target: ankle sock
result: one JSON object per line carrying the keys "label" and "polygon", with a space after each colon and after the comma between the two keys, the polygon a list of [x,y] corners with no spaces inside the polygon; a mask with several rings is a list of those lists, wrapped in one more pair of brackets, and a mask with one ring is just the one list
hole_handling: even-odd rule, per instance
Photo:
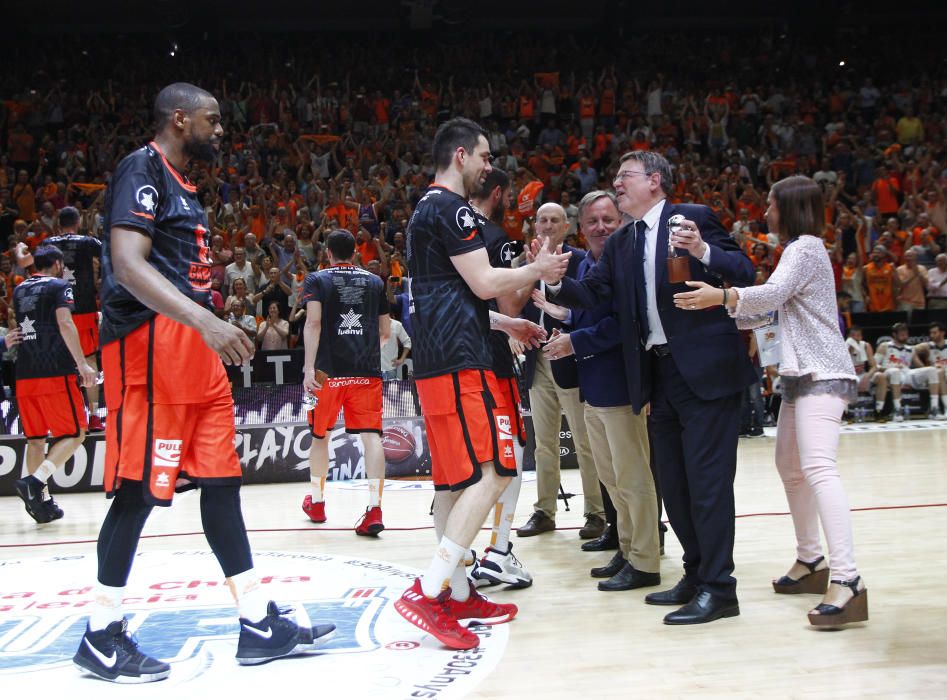
{"label": "ankle sock", "polygon": [[382,493],[384,485],[384,479],[368,479],[369,501],[369,507],[372,508],[381,506]]}
{"label": "ankle sock", "polygon": [[313,503],[324,502],[324,490],[326,479],[326,477],[311,477],[310,481],[311,485],[311,494]]}
{"label": "ankle sock", "polygon": [[58,468],[54,463],[47,459],[43,461],[32,475],[34,477],[45,485]]}
{"label": "ankle sock", "polygon": [[240,617],[256,622],[266,617],[268,601],[262,590],[259,578],[254,569],[252,568],[239,574],[229,577],[227,581],[238,607]]}
{"label": "ankle sock", "polygon": [[123,615],[122,608],[122,602],[126,587],[115,587],[97,583],[93,591],[94,600],[90,608],[89,621],[89,631],[98,631],[103,630],[111,623],[122,619]]}
{"label": "ankle sock", "polygon": [[440,539],[438,548],[427,570],[421,579],[421,586],[425,596],[433,598],[449,587],[456,569],[467,553],[467,548],[456,543],[445,536]]}

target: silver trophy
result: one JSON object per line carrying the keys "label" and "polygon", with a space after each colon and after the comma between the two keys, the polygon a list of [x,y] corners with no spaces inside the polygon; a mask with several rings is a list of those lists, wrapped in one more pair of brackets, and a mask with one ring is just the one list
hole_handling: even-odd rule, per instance
{"label": "silver trophy", "polygon": [[671,236],[682,231],[683,227],[683,223],[686,219],[685,215],[675,214],[668,219],[667,224],[669,233],[667,257],[666,263],[667,267],[668,279],[670,283],[681,283],[690,279],[690,270],[688,257],[686,254],[679,257],[671,241]]}

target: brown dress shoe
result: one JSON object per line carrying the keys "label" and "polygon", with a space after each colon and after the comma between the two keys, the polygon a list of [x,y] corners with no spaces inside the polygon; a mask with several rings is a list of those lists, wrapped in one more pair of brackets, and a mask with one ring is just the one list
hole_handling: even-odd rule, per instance
{"label": "brown dress shoe", "polygon": [[545,532],[554,531],[556,527],[555,520],[544,513],[540,511],[535,511],[530,517],[526,524],[517,530],[517,536],[522,537],[529,537],[541,534]]}
{"label": "brown dress shoe", "polygon": [[595,515],[588,515],[585,524],[579,531],[579,538],[586,540],[593,539],[601,536],[605,530],[606,524],[602,517]]}

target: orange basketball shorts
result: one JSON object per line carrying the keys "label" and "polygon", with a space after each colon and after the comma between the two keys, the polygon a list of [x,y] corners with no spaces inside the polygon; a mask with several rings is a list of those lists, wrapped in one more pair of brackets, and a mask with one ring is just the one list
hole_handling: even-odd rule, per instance
{"label": "orange basketball shorts", "polygon": [[435,489],[457,491],[477,483],[482,477],[481,464],[492,463],[498,475],[511,477],[516,475],[513,441],[513,411],[493,372],[488,370],[470,369],[417,381],[417,388],[423,414],[432,461],[432,473]]}
{"label": "orange basketball shorts", "polygon": [[381,377],[338,377],[328,379],[317,393],[318,403],[310,413],[308,421],[314,437],[322,439],[336,423],[340,410],[344,410],[345,426],[346,432],[351,433],[374,432],[382,435],[382,418],[383,406]]}

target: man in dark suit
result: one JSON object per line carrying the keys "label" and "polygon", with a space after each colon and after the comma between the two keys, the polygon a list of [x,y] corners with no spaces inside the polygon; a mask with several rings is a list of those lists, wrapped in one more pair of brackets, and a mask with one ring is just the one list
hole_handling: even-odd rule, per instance
{"label": "man in dark suit", "polygon": [[[569,310],[546,301],[535,292],[536,301],[548,313],[567,319],[569,330],[547,343],[543,354],[559,357],[575,355],[578,365],[579,381],[585,408],[585,421],[598,475],[615,505],[617,530],[620,548],[608,565],[591,569],[592,577],[609,579],[598,584],[601,591],[621,591],[660,585],[660,550],[658,524],[658,503],[650,463],[650,448],[645,411],[635,412],[631,406],[623,359],[619,322],[610,300],[592,309]],[[615,197],[611,192],[593,191],[584,196],[579,205],[579,225],[589,244],[589,252],[579,267],[578,280],[585,279],[600,258],[607,240],[623,223]]]}
{"label": "man in dark suit", "polygon": [[[584,421],[584,412],[579,394],[577,369],[574,356],[551,361],[538,350],[529,350],[526,354],[525,379],[529,394],[535,445],[535,458],[537,478],[537,498],[531,518],[516,533],[522,538],[554,530],[560,480],[559,434],[561,429],[561,414],[565,413],[575,446],[583,488],[585,524],[578,534],[584,539],[596,538],[602,534],[605,524],[601,493]],[[545,237],[555,246],[563,242],[569,225],[565,210],[557,203],[546,203],[537,210],[535,228],[537,235]],[[562,322],[544,313],[530,299],[521,315],[545,328],[549,336],[562,329]],[[572,252],[566,276],[574,278],[585,255],[583,251],[564,245],[562,250]]]}
{"label": "man in dark suit", "polygon": [[[720,287],[725,281],[739,287],[753,284],[753,266],[708,207],[667,202],[673,184],[669,164],[659,153],[636,151],[624,155],[614,182],[620,210],[636,220],[609,238],[599,262],[580,283],[564,277],[561,286],[549,285],[552,302],[574,307],[590,307],[612,298],[619,319],[631,405],[637,412],[650,402],[649,430],[665,506],[672,526],[683,547],[684,576],[672,590],[647,595],[648,604],[683,606],[663,618],[666,624],[694,624],[739,615],[733,560],[735,518],[733,488],[738,437],[741,392],[754,377],[734,323],[721,306],[696,314],[674,308],[673,294],[686,286],[669,282],[666,267],[669,239],[678,254],[689,255],[689,278]],[[667,220],[676,213],[686,217],[682,229],[670,237]]]}

